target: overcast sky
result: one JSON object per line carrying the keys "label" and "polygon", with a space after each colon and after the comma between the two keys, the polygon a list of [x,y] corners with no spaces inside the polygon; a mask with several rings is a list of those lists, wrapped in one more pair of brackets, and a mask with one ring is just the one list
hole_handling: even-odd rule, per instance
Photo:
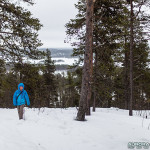
{"label": "overcast sky", "polygon": [[[43,45],[42,47],[47,48],[67,48],[71,47],[69,43],[64,43],[65,37],[66,39],[65,27],[64,27],[66,23],[68,23],[69,20],[75,18],[76,13],[77,15],[77,10],[74,5],[79,0],[34,0],[35,4],[36,5],[30,6],[24,6],[27,8],[31,11],[34,17],[39,18],[39,19],[43,25],[43,26],[39,33],[39,39],[42,41]],[[150,12],[149,9],[148,12]]]}
{"label": "overcast sky", "polygon": [[74,4],[77,3],[78,0],[35,0],[35,2],[36,4],[32,6],[24,6],[27,8],[31,11],[34,17],[39,18],[39,19],[43,25],[43,27],[39,33],[39,39],[43,42],[43,46],[41,47],[48,48],[67,48],[71,47],[70,44],[68,44],[64,43],[65,37],[66,39],[65,27],[64,27],[67,22],[71,19],[75,18],[76,13],[77,15],[77,11],[75,8]]}

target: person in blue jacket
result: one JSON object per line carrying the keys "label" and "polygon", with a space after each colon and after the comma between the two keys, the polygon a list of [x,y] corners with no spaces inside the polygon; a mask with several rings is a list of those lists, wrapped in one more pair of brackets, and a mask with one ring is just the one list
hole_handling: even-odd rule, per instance
{"label": "person in blue jacket", "polygon": [[23,119],[23,112],[25,104],[26,104],[26,102],[29,107],[30,103],[29,97],[26,91],[25,89],[24,91],[24,84],[22,83],[21,82],[18,86],[18,90],[16,90],[13,96],[13,102],[14,106],[17,106],[18,111],[19,119]]}

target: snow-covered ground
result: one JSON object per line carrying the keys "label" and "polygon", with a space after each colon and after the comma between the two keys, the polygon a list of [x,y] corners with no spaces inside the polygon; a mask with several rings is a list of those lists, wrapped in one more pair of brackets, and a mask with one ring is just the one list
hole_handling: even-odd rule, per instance
{"label": "snow-covered ground", "polygon": [[78,62],[78,58],[72,58],[74,57],[70,58],[52,58],[53,61],[54,59],[55,65],[73,65],[77,60]]}
{"label": "snow-covered ground", "polygon": [[132,117],[128,115],[128,111],[114,108],[106,109],[97,109],[97,112],[91,114],[93,115],[85,118],[88,120],[84,122],[74,121],[77,111],[75,108],[63,109],[50,109],[46,108],[39,111],[38,109],[31,109],[25,108],[25,116],[26,120],[18,120],[17,111],[16,109],[0,109],[0,150],[82,150],[80,149],[89,150],[126,150],[129,148],[127,146],[128,142],[149,142],[150,136],[150,131],[148,128],[150,121],[149,119],[144,119],[136,115]]}
{"label": "snow-covered ground", "polygon": [[[52,58],[52,60],[54,60],[55,65],[73,65],[73,62],[74,64],[77,60],[78,62],[78,58],[70,57],[72,58],[67,58],[63,57],[65,58],[61,57],[57,57],[59,58]],[[35,60],[31,59],[24,58],[23,62],[24,62],[28,63],[26,62],[33,64],[43,64],[44,63],[44,59]]]}

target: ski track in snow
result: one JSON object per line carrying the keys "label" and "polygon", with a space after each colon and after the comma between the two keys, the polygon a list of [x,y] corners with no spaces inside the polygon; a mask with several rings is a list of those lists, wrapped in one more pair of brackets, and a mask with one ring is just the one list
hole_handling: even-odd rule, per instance
{"label": "ski track in snow", "polygon": [[101,108],[97,109],[95,113],[92,112],[92,116],[86,116],[87,121],[83,122],[75,121],[74,119],[76,116],[77,111],[75,108],[61,109],[50,109],[46,108],[39,111],[38,109],[31,109],[25,108],[25,120],[18,120],[17,109],[0,109],[0,150],[79,150],[83,149],[88,150],[126,150],[129,148],[127,146],[128,142],[149,142],[150,136],[150,130],[148,130],[150,119],[144,119],[138,116],[128,116],[128,111],[120,109],[112,108]]}

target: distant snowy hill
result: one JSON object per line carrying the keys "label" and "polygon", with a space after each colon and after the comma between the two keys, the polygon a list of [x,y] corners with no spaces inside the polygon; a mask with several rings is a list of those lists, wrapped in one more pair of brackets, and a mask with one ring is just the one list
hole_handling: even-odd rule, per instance
{"label": "distant snowy hill", "polygon": [[[73,49],[68,48],[64,48],[60,49],[59,47],[59,49],[55,48],[48,48],[51,52],[52,61],[53,59],[56,67],[56,72],[54,73],[62,73],[64,72],[66,74],[69,65],[73,65],[74,63],[78,61],[78,57],[75,57],[71,56],[73,52]],[[28,57],[24,57],[23,60],[23,62],[34,64],[42,64],[44,63],[44,59],[35,60],[27,58]],[[11,62],[7,60],[7,64],[9,65],[6,65],[7,70],[8,70],[13,66],[10,66],[9,62]],[[47,48],[43,48],[39,50],[44,51],[47,50],[45,49]]]}
{"label": "distant snowy hill", "polygon": [[129,150],[128,145],[129,142],[143,142],[148,143],[150,138],[150,130],[147,129],[150,123],[150,119],[143,119],[142,117],[136,116],[134,111],[134,116],[128,116],[128,111],[114,108],[98,108],[97,111],[90,116],[86,117],[87,121],[83,122],[75,121],[74,119],[76,116],[77,111],[76,108],[60,109],[54,109],[42,108],[41,110],[37,109],[31,109],[25,108],[25,120],[18,120],[17,111],[16,109],[0,109],[0,116],[1,120],[0,127],[0,150],[84,150]]}
{"label": "distant snowy hill", "polygon": [[[62,73],[64,72],[66,74],[67,69],[69,65],[73,65],[74,63],[78,61],[78,57],[77,56],[75,57],[71,56],[73,53],[73,49],[69,48],[47,48],[51,51],[51,56],[53,61],[54,60],[56,68],[56,73]],[[45,52],[46,48],[41,49],[42,51],[44,50]],[[43,60],[39,61],[42,63]]]}
{"label": "distant snowy hill", "polygon": [[[72,58],[72,56],[71,56],[73,52],[73,49],[69,48],[48,48],[51,52],[52,59],[53,58]],[[42,48],[42,49],[39,50],[44,50],[45,52],[46,48]],[[77,56],[76,58],[78,58]]]}

